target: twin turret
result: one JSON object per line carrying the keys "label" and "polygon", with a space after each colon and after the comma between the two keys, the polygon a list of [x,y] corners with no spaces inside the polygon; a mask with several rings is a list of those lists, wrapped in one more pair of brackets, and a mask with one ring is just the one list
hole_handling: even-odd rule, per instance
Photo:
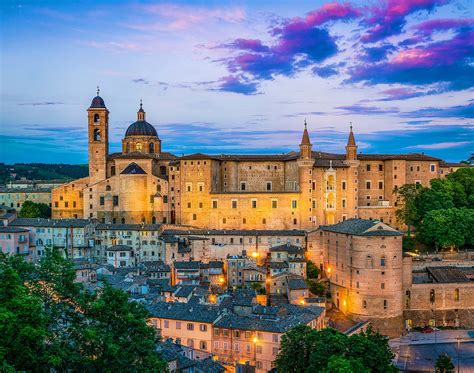
{"label": "twin turret", "polygon": [[[304,122],[304,129],[302,138],[301,142],[299,146],[300,150],[300,159],[304,160],[308,160],[312,158],[312,144],[311,144],[308,132],[306,120]],[[348,141],[346,148],[346,160],[351,161],[357,160],[357,146],[354,137],[352,123],[350,126],[350,131]]]}

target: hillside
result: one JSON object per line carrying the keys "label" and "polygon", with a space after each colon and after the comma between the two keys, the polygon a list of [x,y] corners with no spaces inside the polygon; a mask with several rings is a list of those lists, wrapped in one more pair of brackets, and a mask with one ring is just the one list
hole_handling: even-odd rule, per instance
{"label": "hillside", "polygon": [[64,179],[64,180],[81,178],[88,175],[88,165],[51,164],[35,163],[24,164],[26,163],[18,163],[11,165],[0,163],[0,184],[2,184],[12,180],[19,180],[25,178],[29,180],[43,180]]}

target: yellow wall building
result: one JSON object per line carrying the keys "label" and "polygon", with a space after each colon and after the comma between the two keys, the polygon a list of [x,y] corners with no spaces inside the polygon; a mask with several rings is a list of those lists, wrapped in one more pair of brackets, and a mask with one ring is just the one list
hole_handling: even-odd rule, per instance
{"label": "yellow wall building", "polygon": [[228,229],[314,229],[321,225],[336,223],[351,218],[375,218],[397,226],[394,214],[396,200],[392,192],[395,187],[410,183],[419,183],[427,187],[431,179],[443,177],[457,168],[457,164],[446,164],[439,159],[422,154],[359,154],[351,126],[345,155],[313,151],[306,123],[298,152],[275,155],[217,155],[195,154],[179,157],[161,150],[161,141],[155,128],[148,122],[141,104],[136,121],[129,126],[122,141],[122,153],[108,154],[109,113],[102,98],[96,95],[88,110],[89,176],[54,188],[52,194],[53,218],[94,218],[104,223],[173,223],[203,228]]}

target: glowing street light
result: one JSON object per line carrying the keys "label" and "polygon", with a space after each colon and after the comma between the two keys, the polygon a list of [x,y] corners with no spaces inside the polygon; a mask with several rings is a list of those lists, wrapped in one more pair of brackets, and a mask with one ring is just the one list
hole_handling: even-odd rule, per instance
{"label": "glowing street light", "polygon": [[259,256],[258,252],[253,252],[252,255],[253,258],[257,258]]}

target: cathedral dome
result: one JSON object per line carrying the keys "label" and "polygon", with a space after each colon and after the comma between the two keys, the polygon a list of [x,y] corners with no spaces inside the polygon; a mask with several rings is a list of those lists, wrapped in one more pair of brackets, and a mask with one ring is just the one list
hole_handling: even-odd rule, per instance
{"label": "cathedral dome", "polygon": [[140,108],[137,114],[137,121],[131,124],[128,128],[125,134],[125,137],[132,136],[145,136],[158,137],[156,129],[149,123],[145,119],[145,112],[143,109],[141,99],[140,102]]}
{"label": "cathedral dome", "polygon": [[158,135],[156,129],[149,123],[144,120],[138,120],[130,125],[127,130],[125,134],[126,137],[131,136],[149,136],[158,137]]}

